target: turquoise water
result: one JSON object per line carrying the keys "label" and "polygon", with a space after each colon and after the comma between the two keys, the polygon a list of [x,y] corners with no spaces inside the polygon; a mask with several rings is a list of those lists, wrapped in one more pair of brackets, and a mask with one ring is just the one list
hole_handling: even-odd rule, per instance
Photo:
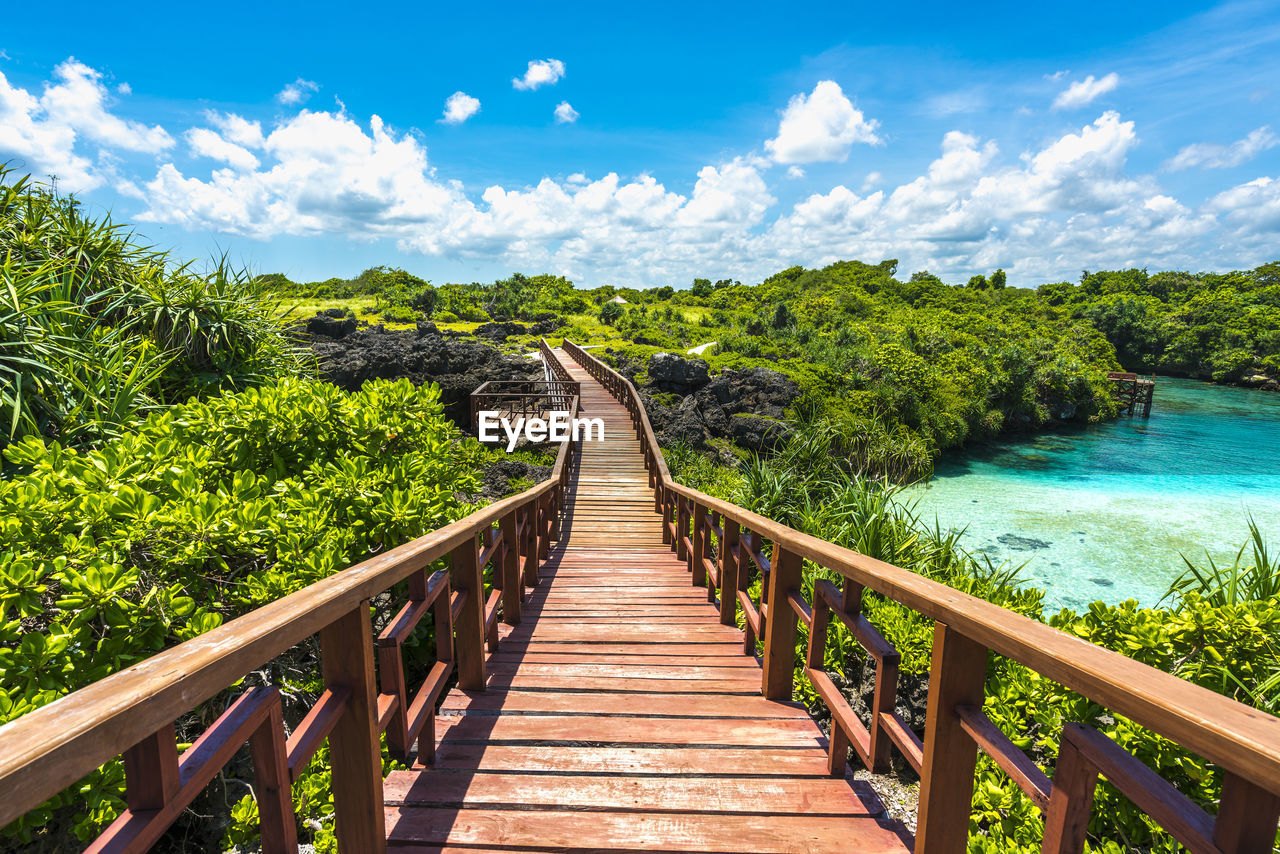
{"label": "turquoise water", "polygon": [[1045,588],[1048,608],[1064,606],[1079,610],[1095,599],[1112,603],[1132,598],[1153,606],[1185,567],[1179,553],[1202,561],[1206,550],[1220,563],[1230,563],[1248,537],[1247,516],[1251,513],[1272,545],[1280,550],[1280,394],[1216,386],[1187,380],[1158,379],[1151,418],[1125,417],[1109,424],[1017,440],[986,443],[943,458],[931,483],[907,491],[923,520],[938,520],[946,528],[966,528],[965,547],[1003,561],[1027,564],[1021,576],[1029,583]]}

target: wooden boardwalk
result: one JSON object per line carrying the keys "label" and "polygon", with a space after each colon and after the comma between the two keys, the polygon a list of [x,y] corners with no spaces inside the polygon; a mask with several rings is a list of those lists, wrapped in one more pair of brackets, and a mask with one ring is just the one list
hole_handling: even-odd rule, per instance
{"label": "wooden boardwalk", "polygon": [[605,442],[585,442],[568,492],[561,536],[525,603],[520,624],[509,629],[488,662],[487,691],[452,691],[443,702],[435,763],[430,768],[393,772],[385,782],[386,822],[392,851],[507,851],[902,852],[910,839],[902,828],[883,819],[881,806],[866,787],[827,774],[827,740],[801,704],[763,699],[761,665],[742,653],[742,632],[722,625],[703,588],[692,587],[686,565],[664,543],[638,441],[626,409],[569,357],[561,360],[582,384],[581,415],[605,420]]}

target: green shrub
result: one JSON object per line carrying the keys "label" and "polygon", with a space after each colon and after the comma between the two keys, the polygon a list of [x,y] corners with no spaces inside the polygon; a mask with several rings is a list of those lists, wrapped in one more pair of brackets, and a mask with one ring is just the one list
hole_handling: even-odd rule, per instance
{"label": "green shrub", "polygon": [[74,199],[62,198],[0,167],[0,294],[0,447],[23,436],[40,435],[83,446],[119,436],[126,424],[158,405],[298,374],[305,367],[300,354],[284,337],[281,312],[262,282],[219,261],[208,273],[197,274],[189,265],[175,266],[168,256],[144,246],[120,224],[88,218]]}
{"label": "green shrub", "polygon": [[[97,450],[82,452],[30,436],[4,450],[8,479],[0,481],[0,720],[9,721],[129,665],[464,515],[469,510],[456,496],[476,492],[479,446],[461,437],[445,416],[437,387],[377,380],[350,394],[316,381],[285,380],[271,386],[199,400],[151,416],[134,431]],[[28,840],[55,816],[82,841],[117,815],[123,805],[120,764],[112,763],[4,831]],[[323,775],[294,786],[300,820],[321,822],[303,836],[329,840],[321,793],[328,785]],[[292,694],[316,696],[319,676],[303,651],[269,665]],[[209,718],[198,710],[178,724],[187,742]]]}
{"label": "green shrub", "polygon": [[[831,464],[833,435],[824,425],[801,425],[787,445],[769,460],[754,459],[734,473],[685,448],[665,449],[673,477],[803,531],[910,570],[1271,713],[1280,709],[1280,606],[1275,565],[1255,524],[1232,568],[1188,564],[1188,573],[1170,592],[1177,600],[1173,608],[1140,608],[1133,600],[1112,606],[1095,601],[1083,615],[1066,610],[1047,618],[1042,613],[1043,591],[1019,583],[1018,567],[977,559],[960,548],[960,533],[924,524],[894,486],[867,480]],[[1221,773],[1202,759],[1017,663],[994,656],[988,674],[984,711],[1007,736],[1045,770],[1054,767],[1061,730],[1067,722],[1081,722],[1100,730],[1213,814],[1221,791]],[[1039,852],[1044,827],[1041,813],[993,761],[982,755],[976,771],[969,852]],[[902,656],[897,709],[918,732],[923,729],[925,708],[911,701],[923,696],[930,665],[933,623],[918,613],[869,590],[863,596],[863,613]],[[1180,851],[1176,842],[1105,780],[1098,790],[1089,827],[1088,851],[1115,853]],[[856,712],[867,720],[866,698],[861,694],[872,665],[844,624],[833,620],[829,627],[825,662]],[[830,714],[803,673],[807,634],[801,624],[796,651],[796,691],[822,721]],[[840,582],[837,573],[806,563],[803,585],[808,598],[818,577]],[[751,592],[758,600],[760,581],[756,578]],[[913,774],[899,763],[899,773],[909,778]]]}

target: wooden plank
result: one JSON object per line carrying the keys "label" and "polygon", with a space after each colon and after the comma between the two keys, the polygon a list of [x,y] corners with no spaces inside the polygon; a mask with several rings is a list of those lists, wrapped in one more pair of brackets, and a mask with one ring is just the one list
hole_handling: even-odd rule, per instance
{"label": "wooden plank", "polygon": [[482,693],[453,691],[441,706],[441,714],[451,716],[465,713],[523,713],[636,716],[639,707],[646,717],[687,717],[809,720],[809,716],[802,704],[773,702],[752,696],[678,693],[646,695],[640,703],[635,697],[623,693],[518,691],[490,690]]}
{"label": "wooden plank", "polygon": [[744,841],[749,840],[750,850],[759,854],[791,852],[856,851],[862,854],[905,851],[902,839],[870,817],[778,816],[542,810],[520,811],[483,809],[388,807],[386,811],[391,843],[458,845],[530,846],[555,850],[591,851],[648,850],[742,853]]}
{"label": "wooden plank", "polygon": [[677,776],[733,777],[748,774],[754,777],[800,777],[827,778],[826,751],[789,748],[721,748],[710,750],[704,748],[628,746],[602,747],[524,745],[442,742],[438,747],[434,769],[521,771],[532,773],[576,773]]}
{"label": "wooden plank", "polygon": [[622,810],[706,812],[771,815],[776,814],[847,816],[875,816],[883,809],[865,786],[859,793],[844,780],[723,778],[713,779],[630,776],[583,776],[549,777],[541,774],[429,772],[424,774],[400,770],[389,775],[386,782],[386,803],[391,806],[458,806],[468,808],[492,806],[517,807],[528,806]]}
{"label": "wooden plank", "polygon": [[466,715],[452,723],[440,739],[441,744],[451,741],[507,742],[601,742],[611,744],[642,744],[807,747],[825,748],[826,740],[813,720],[717,718],[684,719],[600,716],[480,716]]}
{"label": "wooden plank", "polygon": [[[609,680],[606,687],[611,692],[661,693],[740,694],[746,696],[759,694],[758,680],[746,687],[737,679],[726,680],[718,679],[688,680],[677,679],[617,677]],[[497,675],[489,678],[488,688],[531,690],[548,690],[581,689],[585,683],[582,677],[555,675],[543,675],[518,672],[510,676]]]}

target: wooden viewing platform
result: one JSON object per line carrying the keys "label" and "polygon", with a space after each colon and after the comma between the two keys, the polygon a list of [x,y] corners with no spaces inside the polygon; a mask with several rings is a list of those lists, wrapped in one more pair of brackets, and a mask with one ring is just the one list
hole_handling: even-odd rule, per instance
{"label": "wooden viewing platform", "polygon": [[[635,387],[568,340],[561,349],[541,348],[557,381],[580,383],[569,412],[604,419],[606,441],[563,446],[549,480],[201,635],[0,727],[0,826],[9,823],[116,757],[124,758],[128,810],[89,847],[92,852],[145,851],[245,744],[250,743],[265,854],[298,851],[289,784],[328,740],[338,848],[345,853],[502,851],[899,852],[962,854],[966,849],[977,754],[988,753],[1045,816],[1043,852],[1082,852],[1096,783],[1103,776],[1187,849],[1208,854],[1268,854],[1280,819],[1280,719],[905,570],[823,541],[677,483],[669,475]],[[1222,770],[1222,801],[1207,812],[1095,728],[1077,722],[1036,737],[1059,741],[1056,768],[1042,770],[981,711],[990,656],[1009,658],[1198,754]],[[245,690],[190,748],[178,755],[173,722],[284,651],[318,636],[324,691],[304,719],[286,732],[279,690],[269,685]],[[935,621],[925,729],[914,733],[895,711],[899,655],[861,611],[867,589],[902,603]],[[869,716],[856,715],[825,670],[825,637],[831,620],[842,621],[876,665]],[[883,772],[894,750],[921,775],[916,835],[886,818],[871,791],[849,779],[848,762]],[[801,670],[833,712],[829,738],[792,698],[798,625],[810,628]],[[436,660],[421,685],[407,683],[400,650],[429,611],[434,616]],[[402,610],[374,637],[370,600],[392,590],[408,593]],[[382,778],[382,734],[391,753],[413,765]],[[824,567],[842,581],[802,583],[806,563]]]}
{"label": "wooden viewing platform", "polygon": [[1149,417],[1153,402],[1154,376],[1150,379],[1141,378],[1134,372],[1108,372],[1108,379],[1115,383],[1114,392],[1123,410],[1131,417],[1140,406],[1142,418]]}

